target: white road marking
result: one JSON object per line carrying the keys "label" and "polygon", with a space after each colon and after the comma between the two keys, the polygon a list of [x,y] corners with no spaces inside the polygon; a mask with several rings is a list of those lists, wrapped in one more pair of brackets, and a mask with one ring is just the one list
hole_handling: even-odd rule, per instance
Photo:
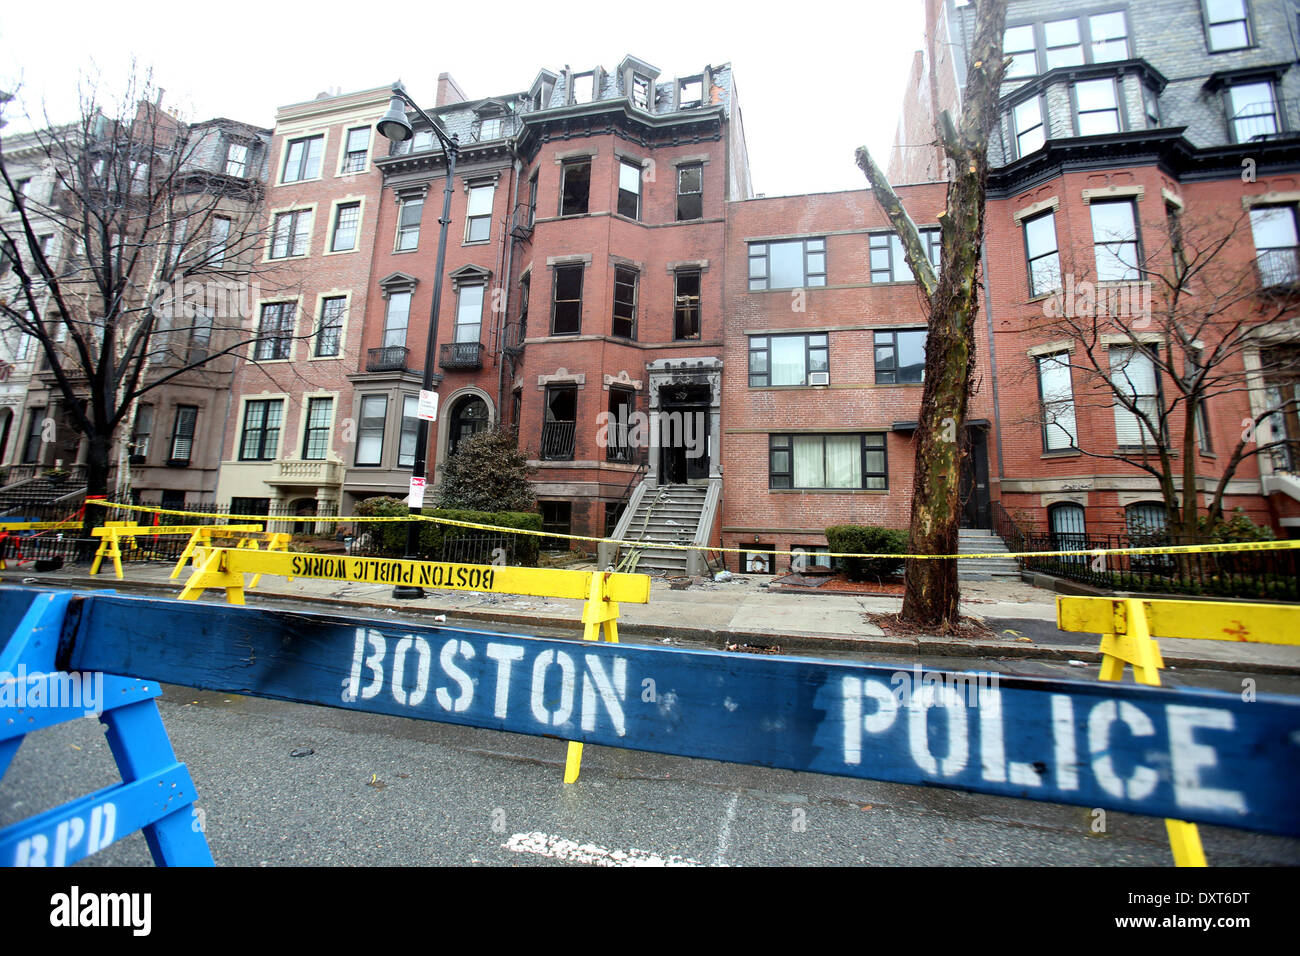
{"label": "white road marking", "polygon": [[634,848],[626,850],[612,850],[589,843],[585,844],[540,832],[513,834],[501,847],[516,852],[531,853],[568,862],[607,867],[689,867],[704,866],[701,862],[688,858],[673,856],[663,857],[655,853]]}
{"label": "white road marking", "polygon": [[727,806],[722,827],[720,833],[713,866],[726,866],[725,857],[729,843],[731,823],[734,818],[740,792],[736,791],[732,796]]}

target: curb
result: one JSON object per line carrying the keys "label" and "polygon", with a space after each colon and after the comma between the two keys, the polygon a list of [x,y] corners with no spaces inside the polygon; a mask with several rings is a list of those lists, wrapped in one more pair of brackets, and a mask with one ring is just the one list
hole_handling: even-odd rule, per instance
{"label": "curb", "polygon": [[[755,647],[779,646],[784,650],[830,650],[907,655],[921,657],[966,657],[1061,661],[1078,660],[1098,665],[1103,657],[1096,645],[1064,644],[1045,645],[986,641],[970,642],[939,636],[908,638],[881,636],[841,636],[729,630],[723,631],[620,620],[620,630],[653,638],[687,640],[722,650],[729,644],[744,644]],[[581,621],[574,617],[560,617],[422,604],[405,606],[466,621],[514,625],[526,630],[530,627],[581,630]],[[1220,660],[1174,654],[1161,649],[1166,667],[1300,677],[1300,662],[1289,664]],[[164,596],[171,583],[106,579],[102,577],[82,576],[43,580],[38,585],[81,589],[142,591]],[[337,599],[326,601],[318,598],[262,588],[255,593],[260,596],[304,604],[320,610],[322,604],[337,610],[339,605],[387,611],[404,605],[360,600]],[[31,575],[0,571],[0,584],[21,584],[23,578]]]}

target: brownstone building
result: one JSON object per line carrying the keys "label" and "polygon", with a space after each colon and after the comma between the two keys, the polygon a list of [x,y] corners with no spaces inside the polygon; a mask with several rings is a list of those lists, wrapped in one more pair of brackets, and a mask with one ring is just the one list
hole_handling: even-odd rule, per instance
{"label": "brownstone building", "polygon": [[[526,91],[470,100],[449,77],[442,77],[432,115],[458,140],[459,152],[438,335],[439,417],[430,449],[431,469],[466,436],[501,421],[513,427],[537,472],[536,491],[547,528],[594,536],[613,531],[625,509],[628,522],[646,490],[672,484],[691,500],[695,535],[708,499],[715,513],[722,485],[719,453],[722,353],[725,203],[751,194],[739,108],[729,65],[709,66],[694,75],[667,78],[651,65],[629,55],[614,69],[541,71]],[[376,162],[385,177],[364,337],[365,366],[355,376],[359,446],[347,474],[347,489],[355,499],[378,492],[406,492],[415,427],[378,426],[382,409],[413,408],[425,357],[437,222],[447,158],[416,116],[415,137]],[[634,422],[670,412],[691,426],[692,449],[675,439],[664,449]],[[605,427],[608,418],[634,427]]]}
{"label": "brownstone building", "polygon": [[217,499],[239,513],[337,513],[342,499],[345,469],[353,462],[361,431],[350,376],[362,367],[362,327],[376,244],[381,182],[373,161],[380,146],[373,127],[389,97],[387,87],[343,95],[322,94],[315,99],[279,109],[271,142],[262,245],[256,252],[258,292],[249,325],[255,343],[246,350],[237,373],[226,418],[223,461]]}

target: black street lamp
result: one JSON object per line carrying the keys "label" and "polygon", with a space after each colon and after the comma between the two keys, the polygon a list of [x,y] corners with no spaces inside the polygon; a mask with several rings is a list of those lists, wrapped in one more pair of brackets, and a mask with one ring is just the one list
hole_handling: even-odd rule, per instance
{"label": "black street lamp", "polygon": [[[441,145],[447,160],[447,166],[434,281],[423,376],[422,391],[432,391],[434,384],[434,366],[437,344],[437,334],[451,202],[458,149],[456,136],[448,137],[437,123],[412,100],[400,82],[394,85],[388,111],[376,124],[377,132],[395,142],[404,142],[414,135],[402,103],[409,105],[429,126]],[[426,460],[429,432],[429,421],[419,417],[412,480],[426,478]],[[420,522],[413,519],[407,522],[406,559],[418,559]],[[398,599],[416,599],[424,597],[424,589],[418,586],[397,585],[391,595]],[[409,503],[410,514],[422,513],[422,508]]]}

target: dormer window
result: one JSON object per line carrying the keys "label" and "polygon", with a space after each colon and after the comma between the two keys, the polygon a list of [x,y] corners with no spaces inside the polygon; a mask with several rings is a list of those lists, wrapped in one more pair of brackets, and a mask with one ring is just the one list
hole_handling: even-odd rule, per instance
{"label": "dormer window", "polygon": [[1082,65],[1084,61],[1083,48],[1080,37],[1078,19],[1071,18],[1066,20],[1050,21],[1044,24],[1044,33],[1046,48],[1046,62],[1048,70],[1062,67]]}
{"label": "dormer window", "polygon": [[1037,75],[1041,69],[1050,70],[1094,63],[1122,61],[1129,58],[1127,22],[1123,10],[1010,26],[1004,32],[1004,54],[1012,58],[1005,79],[1025,78]]}
{"label": "dormer window", "polygon": [[651,109],[650,98],[652,87],[651,81],[647,78],[639,75],[633,75],[631,97],[634,106],[640,109],[649,111]]}
{"label": "dormer window", "polygon": [[1092,62],[1109,62],[1127,59],[1129,55],[1126,20],[1123,11],[1088,16],[1088,25],[1091,38],[1091,54]]}
{"label": "dormer window", "polygon": [[1005,55],[1012,57],[1005,74],[1007,79],[1034,76],[1038,72],[1037,68],[1036,49],[1033,25],[1010,27],[1005,31],[1003,47]]}
{"label": "dormer window", "polygon": [[1226,94],[1228,116],[1233,140],[1238,143],[1248,142],[1257,137],[1274,134],[1279,131],[1278,113],[1273,82],[1265,81],[1235,84],[1227,87]]}
{"label": "dormer window", "polygon": [[571,103],[578,104],[589,103],[593,101],[595,93],[595,71],[571,75]]}
{"label": "dormer window", "polygon": [[1076,112],[1076,132],[1080,137],[1120,132],[1121,125],[1116,85],[1113,77],[1079,82],[1074,85]]}
{"label": "dormer window", "polygon": [[416,129],[411,139],[394,145],[393,155],[403,155],[420,152],[432,148],[434,140],[432,130],[427,129]]}
{"label": "dormer window", "polygon": [[1042,148],[1045,142],[1046,132],[1040,98],[1036,95],[1015,106],[1012,111],[1017,158],[1025,156]]}
{"label": "dormer window", "polygon": [[248,158],[249,150],[247,145],[232,142],[227,145],[225,172],[229,176],[242,177],[247,175]]}
{"label": "dormer window", "polygon": [[678,109],[684,110],[700,108],[703,104],[704,88],[703,75],[683,79],[678,81]]}
{"label": "dormer window", "polygon": [[550,108],[552,95],[558,76],[550,71],[541,70],[530,87],[525,102],[531,110],[538,111]]}
{"label": "dormer window", "polygon": [[503,134],[504,124],[504,117],[485,117],[480,122],[479,137],[480,141],[483,141],[501,138]]}
{"label": "dormer window", "polygon": [[659,73],[658,68],[629,54],[620,62],[616,71],[622,89],[634,108],[648,112],[654,112],[656,104],[655,83]]}

